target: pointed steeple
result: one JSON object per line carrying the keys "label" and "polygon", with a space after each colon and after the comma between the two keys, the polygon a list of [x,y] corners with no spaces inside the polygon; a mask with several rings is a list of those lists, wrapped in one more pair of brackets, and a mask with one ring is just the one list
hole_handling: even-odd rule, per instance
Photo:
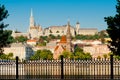
{"label": "pointed steeple", "polygon": [[31,18],[33,16],[33,12],[31,7]]}
{"label": "pointed steeple", "polygon": [[69,38],[71,38],[70,27],[70,21],[68,19],[67,30],[66,36]]}
{"label": "pointed steeple", "polygon": [[34,27],[35,23],[34,25],[34,20],[32,8],[31,9],[30,20],[30,27]]}
{"label": "pointed steeple", "polygon": [[70,51],[72,51],[71,42],[71,38],[70,25],[70,21],[68,21],[67,28],[66,39],[67,37],[67,47],[66,47],[68,51],[72,52]]}

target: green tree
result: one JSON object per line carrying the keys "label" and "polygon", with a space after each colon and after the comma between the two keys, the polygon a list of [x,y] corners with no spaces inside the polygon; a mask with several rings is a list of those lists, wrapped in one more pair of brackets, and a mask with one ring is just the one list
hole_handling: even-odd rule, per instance
{"label": "green tree", "polygon": [[38,42],[37,45],[38,46],[46,46],[46,42],[40,42],[42,43]]}
{"label": "green tree", "polygon": [[92,57],[90,53],[85,53],[84,55],[85,57],[83,58],[87,60],[88,59],[92,59]]}
{"label": "green tree", "polygon": [[29,58],[32,60],[39,60],[40,58],[40,56],[41,50],[37,50],[34,55]]}
{"label": "green tree", "polygon": [[0,59],[7,59],[7,58],[6,54],[0,54]]}
{"label": "green tree", "polygon": [[116,11],[117,12],[115,16],[111,17],[113,16],[105,17],[105,21],[107,24],[108,25],[107,32],[108,33],[110,38],[111,38],[111,41],[109,41],[109,45],[108,45],[110,49],[113,53],[113,54],[118,55],[120,55],[120,0],[117,0]]}
{"label": "green tree", "polygon": [[74,51],[74,53],[79,52],[83,52],[83,49],[81,48],[77,45],[76,44]]}
{"label": "green tree", "polygon": [[81,48],[78,46],[76,46],[74,52],[74,58],[77,59],[83,59],[81,60],[86,59],[92,59],[92,55],[91,57],[90,53],[85,53],[82,48]]}
{"label": "green tree", "polygon": [[6,30],[3,32],[8,33],[8,38],[7,43],[9,44],[15,42],[15,39],[11,36],[12,32],[11,30]]}
{"label": "green tree", "polygon": [[9,59],[13,59],[13,53],[8,53],[10,54],[6,55],[6,58]]}
{"label": "green tree", "polygon": [[100,38],[101,37],[97,34],[93,35],[77,35],[76,34],[75,39],[86,40],[95,40]]}
{"label": "green tree", "polygon": [[21,35],[21,36],[16,37],[15,40],[18,42],[22,42],[22,43],[27,41],[28,39],[28,38]]}
{"label": "green tree", "polygon": [[49,60],[53,59],[53,53],[49,50],[43,49],[45,50],[37,50],[33,56],[32,55],[30,59],[33,60],[38,60],[42,59],[45,60]]}
{"label": "green tree", "polygon": [[105,54],[102,56],[106,59],[109,57],[107,56],[109,55]]}
{"label": "green tree", "polygon": [[4,24],[3,20],[7,18],[9,14],[8,15],[8,11],[5,9],[4,5],[0,5],[0,54],[3,53],[3,47],[9,44],[8,43],[7,40],[8,42],[8,36],[9,34],[5,32],[4,31],[4,27],[5,29],[8,25],[9,24]]}
{"label": "green tree", "polygon": [[83,52],[76,52],[75,55],[75,59],[79,59],[83,60],[84,58],[85,57]]}
{"label": "green tree", "polygon": [[8,53],[10,54],[0,54],[0,59],[13,59],[13,53]]}
{"label": "green tree", "polygon": [[50,34],[49,37],[50,41],[52,39],[56,39],[56,37],[52,34]]}
{"label": "green tree", "polygon": [[71,52],[67,51],[64,51],[62,52],[63,58],[68,59],[72,59],[73,58],[73,54]]}
{"label": "green tree", "polygon": [[120,56],[118,55],[113,56],[114,58],[120,60]]}
{"label": "green tree", "polygon": [[53,53],[49,50],[43,49],[45,50],[42,50],[40,54],[40,58],[46,60],[48,59],[49,60],[53,59]]}
{"label": "green tree", "polygon": [[61,39],[61,36],[59,35],[58,34],[56,38],[58,39]]}
{"label": "green tree", "polygon": [[42,42],[49,42],[49,40],[48,36],[40,36],[39,40],[40,44]]}

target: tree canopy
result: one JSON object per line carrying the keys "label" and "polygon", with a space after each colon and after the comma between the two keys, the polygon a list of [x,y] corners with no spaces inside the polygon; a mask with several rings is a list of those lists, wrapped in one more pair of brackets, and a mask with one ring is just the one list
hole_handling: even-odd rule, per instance
{"label": "tree canopy", "polygon": [[3,20],[7,18],[9,14],[8,15],[8,11],[5,9],[4,5],[0,5],[0,54],[3,53],[3,47],[9,44],[8,39],[9,33],[5,32],[4,29],[5,28],[9,25],[8,24],[4,24]]}
{"label": "tree canopy", "polygon": [[13,53],[8,53],[10,54],[0,54],[0,59],[8,59],[12,60],[16,58],[13,57]]}
{"label": "tree canopy", "polygon": [[53,59],[53,55],[51,51],[49,50],[43,49],[45,50],[37,50],[33,56],[32,55],[30,59],[33,60],[38,60],[42,59],[45,60],[49,60]]}
{"label": "tree canopy", "polygon": [[22,43],[27,41],[29,39],[27,37],[20,35],[22,36],[15,37],[14,41],[17,42],[22,42]]}
{"label": "tree canopy", "polygon": [[91,57],[90,53],[85,53],[82,48],[81,48],[78,46],[76,46],[74,52],[74,58],[77,59],[85,60],[88,59],[92,59],[92,55]]}
{"label": "tree canopy", "polygon": [[107,29],[107,34],[108,32],[110,39],[111,37],[111,41],[109,41],[109,45],[108,45],[110,49],[113,53],[113,54],[118,55],[120,55],[120,0],[117,0],[116,11],[117,12],[115,16],[111,16],[105,17],[105,22],[106,22],[108,26]]}
{"label": "tree canopy", "polygon": [[77,35],[76,34],[75,39],[86,40],[93,40],[100,39],[99,35],[97,34],[93,35]]}
{"label": "tree canopy", "polygon": [[[63,58],[68,59],[73,59],[74,57],[73,53],[72,53],[68,51],[64,51],[62,52]],[[60,54],[59,58],[59,60],[61,56]]]}

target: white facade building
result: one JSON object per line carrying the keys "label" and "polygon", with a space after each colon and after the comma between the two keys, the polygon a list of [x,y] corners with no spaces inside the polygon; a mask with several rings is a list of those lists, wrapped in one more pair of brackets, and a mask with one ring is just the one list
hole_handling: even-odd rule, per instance
{"label": "white facade building", "polygon": [[5,55],[6,54],[13,53],[14,58],[15,57],[18,56],[20,60],[26,60],[30,58],[30,56],[32,56],[34,52],[32,49],[32,47],[26,44],[18,43],[13,43],[13,45],[12,43],[10,47],[5,47],[4,50]]}
{"label": "white facade building", "polygon": [[83,49],[84,52],[89,52],[92,56],[93,58],[97,58],[99,56],[103,57],[104,54],[107,54],[111,52],[106,44],[100,44],[102,45],[98,45],[84,46]]}

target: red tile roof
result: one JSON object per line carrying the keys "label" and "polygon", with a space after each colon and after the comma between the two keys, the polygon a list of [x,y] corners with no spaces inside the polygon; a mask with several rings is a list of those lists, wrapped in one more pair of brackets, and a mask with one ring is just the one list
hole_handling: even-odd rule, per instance
{"label": "red tile roof", "polygon": [[57,50],[59,46],[56,46],[54,51],[56,51]]}
{"label": "red tile roof", "polygon": [[27,40],[27,42],[38,42],[35,40]]}
{"label": "red tile roof", "polygon": [[66,36],[64,34],[61,38],[61,39],[59,43],[66,43],[67,41]]}
{"label": "red tile roof", "polygon": [[61,46],[63,50],[66,50],[66,48],[60,45],[58,45],[56,46],[54,51],[59,50],[57,49]]}

